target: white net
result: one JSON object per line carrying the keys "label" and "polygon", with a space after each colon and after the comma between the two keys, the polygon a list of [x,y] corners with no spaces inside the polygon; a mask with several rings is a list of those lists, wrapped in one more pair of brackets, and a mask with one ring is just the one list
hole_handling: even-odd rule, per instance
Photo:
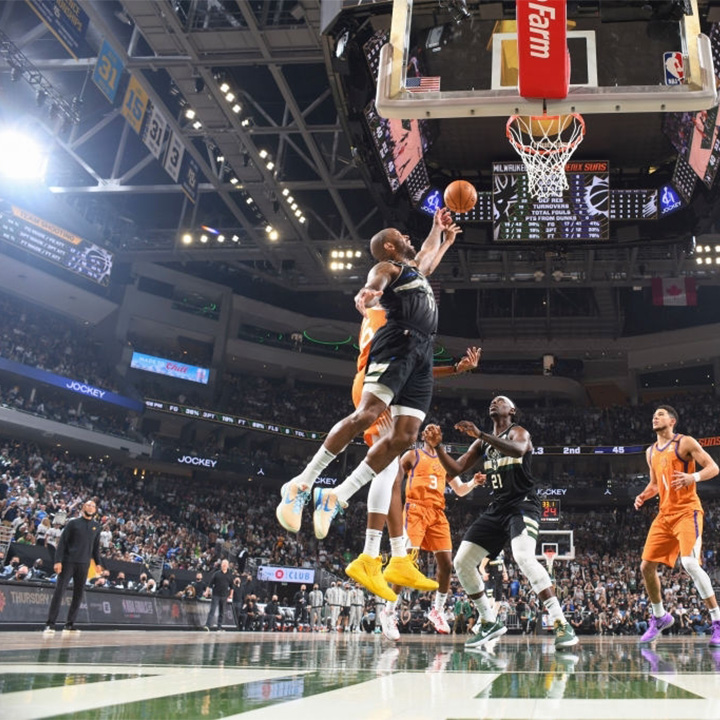
{"label": "white net", "polygon": [[543,116],[526,116],[514,115],[509,118],[506,127],[506,134],[511,144],[522,159],[527,171],[530,194],[537,199],[543,200],[553,197],[561,197],[568,185],[565,168],[567,162],[584,137],[585,131],[585,124],[581,115],[575,113],[567,115]]}

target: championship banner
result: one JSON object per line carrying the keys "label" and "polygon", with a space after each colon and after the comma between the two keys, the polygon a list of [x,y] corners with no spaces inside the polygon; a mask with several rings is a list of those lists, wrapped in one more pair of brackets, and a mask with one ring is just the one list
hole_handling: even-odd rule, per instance
{"label": "championship banner", "polygon": [[171,134],[163,166],[168,175],[177,183],[179,177],[185,151],[184,145],[180,137],[173,131]]}
{"label": "championship banner", "polygon": [[167,122],[159,109],[150,102],[150,108],[147,119],[143,129],[142,140],[145,145],[156,159],[160,158]]}
{"label": "championship banner", "polygon": [[114,103],[116,96],[120,80],[124,70],[124,65],[120,57],[114,50],[107,40],[104,40],[98,56],[92,77],[94,83],[112,104]]}
{"label": "championship banner", "polygon": [[89,24],[89,17],[82,9],[76,0],[26,0],[26,2],[71,56],[77,60],[85,44],[84,40]]}
{"label": "championship banner", "polygon": [[126,119],[136,133],[140,135],[143,120],[146,110],[148,102],[148,97],[146,92],[139,82],[136,77],[131,75],[125,95],[122,108],[122,114]]}
{"label": "championship banner", "polygon": [[180,180],[183,191],[189,200],[195,205],[198,195],[199,167],[195,160],[189,154],[185,154],[180,176]]}

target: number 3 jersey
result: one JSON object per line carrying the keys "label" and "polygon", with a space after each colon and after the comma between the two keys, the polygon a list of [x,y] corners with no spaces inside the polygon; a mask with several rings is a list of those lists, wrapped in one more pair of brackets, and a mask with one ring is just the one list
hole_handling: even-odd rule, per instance
{"label": "number 3 jersey", "polygon": [[433,506],[441,509],[445,509],[445,499],[446,473],[436,454],[430,454],[422,449],[415,449],[415,460],[408,476],[405,492],[405,500],[407,504],[413,503],[425,506]]}
{"label": "number 3 jersey", "polygon": [[676,433],[672,439],[662,446],[657,442],[650,448],[650,463],[658,487],[659,497],[659,513],[670,516],[680,513],[697,510],[702,512],[702,506],[696,488],[696,483],[675,490],[670,486],[676,471],[691,474],[696,470],[694,459],[684,460],[678,453],[679,445],[682,435]]}
{"label": "number 3 jersey", "polygon": [[[499,450],[485,443],[482,459],[482,471],[487,477],[485,486],[493,491],[493,503],[503,505],[512,503],[516,501],[532,501],[537,503],[539,508],[539,501],[535,488],[536,480],[531,472],[532,451],[527,452],[522,456],[517,458],[502,454]],[[500,439],[507,439],[509,432],[517,425],[513,424],[497,436]]]}

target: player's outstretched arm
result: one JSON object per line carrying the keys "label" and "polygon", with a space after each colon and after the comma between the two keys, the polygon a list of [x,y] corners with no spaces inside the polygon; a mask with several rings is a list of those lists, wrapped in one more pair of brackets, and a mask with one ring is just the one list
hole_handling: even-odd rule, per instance
{"label": "player's outstretched arm", "polygon": [[432,274],[437,267],[444,256],[453,244],[458,234],[462,233],[462,229],[456,224],[454,223],[444,230],[443,239],[433,259],[429,259],[430,264],[426,270],[421,270],[426,276]]}
{"label": "player's outstretched arm", "polygon": [[464,482],[458,477],[454,477],[447,483],[460,498],[468,494],[478,486],[484,484],[486,477],[487,476],[481,473],[476,473],[470,481]]}
{"label": "player's outstretched arm", "polygon": [[480,431],[471,421],[461,421],[455,425],[455,429],[490,445],[505,455],[516,458],[521,457],[532,450],[532,445],[530,435],[525,429],[520,426],[513,427],[508,434],[507,438],[499,438],[491,434]]}
{"label": "player's outstretched arm", "polygon": [[481,354],[481,349],[474,346],[467,349],[466,353],[455,365],[433,368],[433,377],[445,377],[457,375],[472,371],[477,368]]}
{"label": "player's outstretched arm", "polygon": [[442,234],[454,224],[452,218],[451,213],[445,208],[439,208],[434,215],[432,229],[423,243],[415,258],[419,270],[425,275],[431,273],[433,268],[433,263],[438,252],[441,246]]}
{"label": "player's outstretched arm", "polygon": [[698,465],[702,466],[702,470],[694,473],[684,473],[680,471],[675,471],[671,483],[672,489],[677,489],[691,485],[698,482],[711,479],[718,475],[719,469],[717,464],[713,459],[700,445],[696,439],[689,436],[683,436],[680,441],[678,448],[679,455],[684,458],[691,457]]}

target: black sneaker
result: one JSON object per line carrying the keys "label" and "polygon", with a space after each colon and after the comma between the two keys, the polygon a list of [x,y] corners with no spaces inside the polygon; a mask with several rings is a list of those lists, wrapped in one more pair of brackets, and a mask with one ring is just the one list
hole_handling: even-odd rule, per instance
{"label": "black sneaker", "polygon": [[66,624],[63,628],[63,634],[78,636],[81,632],[80,630],[75,628],[74,625],[70,624]]}

